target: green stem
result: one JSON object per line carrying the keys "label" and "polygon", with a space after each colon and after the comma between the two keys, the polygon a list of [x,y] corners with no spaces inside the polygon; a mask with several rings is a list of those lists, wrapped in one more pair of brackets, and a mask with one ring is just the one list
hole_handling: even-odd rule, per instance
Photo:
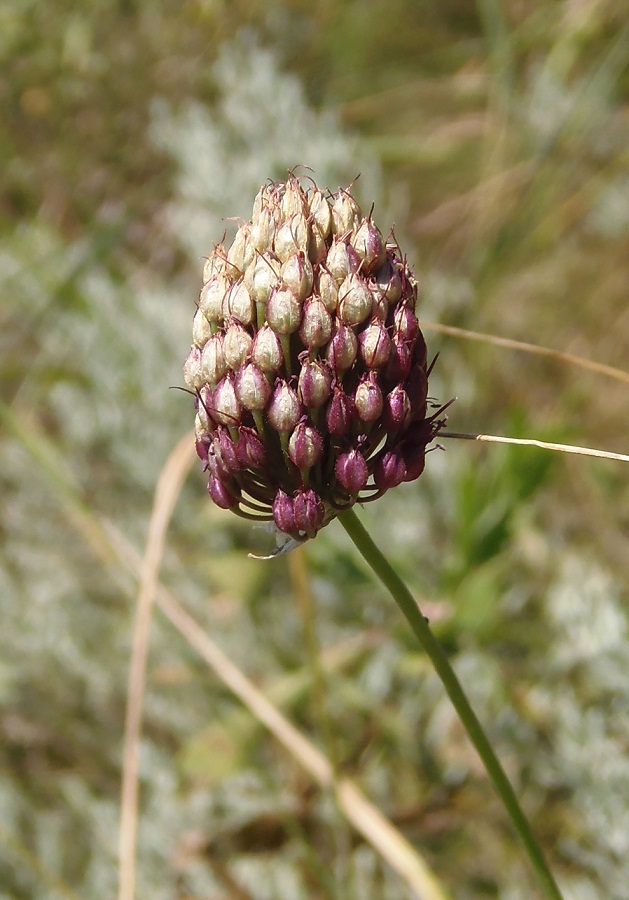
{"label": "green stem", "polygon": [[368,564],[390,592],[430,659],[451,700],[460,720],[479,755],[523,843],[544,895],[551,900],[562,900],[562,896],[511,785],[441,646],[433,635],[428,623],[408,589],[377,547],[352,509],[339,514],[338,519]]}

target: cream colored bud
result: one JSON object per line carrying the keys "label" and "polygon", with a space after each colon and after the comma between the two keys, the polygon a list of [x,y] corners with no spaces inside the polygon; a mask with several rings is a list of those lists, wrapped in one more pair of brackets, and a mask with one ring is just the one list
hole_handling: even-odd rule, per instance
{"label": "cream colored bud", "polygon": [[237,319],[244,325],[250,325],[254,319],[255,309],[254,303],[242,279],[232,285],[225,297],[225,319],[232,317]]}
{"label": "cream colored bud", "polygon": [[210,338],[204,346],[201,361],[201,371],[203,380],[213,386],[226,374],[228,366],[225,359],[224,348],[224,337],[222,333],[217,333]]}
{"label": "cream colored bud", "polygon": [[276,256],[284,263],[292,254],[300,251],[307,252],[309,239],[309,230],[307,222],[303,213],[296,213],[287,220],[277,232],[275,237],[274,248]]}
{"label": "cream colored bud", "polygon": [[321,268],[319,272],[318,283],[319,295],[327,310],[332,314],[336,312],[338,301],[338,288],[336,280],[326,269]]}
{"label": "cream colored bud", "polygon": [[279,284],[279,262],[266,253],[256,255],[245,272],[244,282],[250,296],[255,303],[266,303],[274,287]]}
{"label": "cream colored bud", "polygon": [[212,334],[212,328],[210,323],[201,309],[199,308],[194,315],[192,333],[193,342],[197,347],[202,348],[205,344]]}
{"label": "cream colored bud", "polygon": [[332,214],[332,230],[335,235],[340,236],[345,235],[355,230],[358,226],[362,218],[361,210],[357,203],[349,193],[340,189],[335,197],[331,212]]}
{"label": "cream colored bud", "polygon": [[345,324],[352,325],[360,324],[370,315],[373,301],[372,295],[365,281],[357,275],[349,275],[343,282],[339,288],[339,294],[338,315]]}
{"label": "cream colored bud", "polygon": [[315,188],[309,198],[308,205],[311,217],[313,221],[317,226],[323,238],[327,238],[330,233],[332,225],[332,214],[329,202],[322,191]]}
{"label": "cream colored bud", "polygon": [[302,251],[290,256],[282,266],[281,271],[281,276],[283,284],[293,292],[299,301],[303,302],[312,291],[313,283],[313,268],[309,260]]}
{"label": "cream colored bud", "polygon": [[230,270],[231,277],[242,277],[246,268],[253,258],[254,253],[254,249],[251,242],[250,228],[248,224],[243,224],[239,228],[229,249],[227,255],[227,260],[231,267]]}
{"label": "cream colored bud", "polygon": [[230,280],[223,274],[213,275],[208,282],[206,282],[201,290],[199,297],[199,307],[203,312],[208,320],[214,324],[218,324],[222,322],[224,317],[224,303],[225,297],[230,287]]}
{"label": "cream colored bud", "polygon": [[226,363],[229,368],[233,370],[239,369],[244,363],[250,351],[253,340],[250,334],[237,322],[232,322],[225,333],[223,347]]}

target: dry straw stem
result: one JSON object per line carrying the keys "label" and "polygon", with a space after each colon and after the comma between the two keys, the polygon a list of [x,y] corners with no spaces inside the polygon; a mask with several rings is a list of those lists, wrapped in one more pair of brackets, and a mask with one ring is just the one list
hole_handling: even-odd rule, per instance
{"label": "dry straw stem", "polygon": [[546,442],[534,439],[519,439],[493,435],[470,433],[460,433],[443,431],[439,433],[439,438],[447,438],[516,445],[533,446],[543,449],[572,454],[629,462],[629,455],[596,449],[571,445],[560,443]]}
{"label": "dry straw stem", "polygon": [[506,338],[426,321],[421,319],[421,328],[451,336],[464,338],[546,357],[606,376],[629,385],[629,372],[575,355],[560,351],[540,345]]}
{"label": "dry straw stem", "polygon": [[[322,753],[310,743],[227,657],[167,589],[156,581],[155,602],[165,616],[213,670],[218,677],[243,703],[250,711],[286,748],[322,788],[333,791],[343,814],[391,867],[422,900],[446,900],[446,894],[420,855],[387,818],[370,802],[350,779],[335,780],[331,764]],[[70,474],[52,443],[35,423],[22,421],[0,400],[0,420],[33,457],[46,485],[54,490],[66,509],[69,521],[97,556],[126,588],[128,575],[138,584],[142,574],[142,558],[116,526],[103,517],[97,517],[85,506]],[[193,435],[187,435],[176,447],[186,442],[193,446]]]}
{"label": "dry straw stem", "polygon": [[155,594],[164,548],[165,535],[181,488],[195,456],[193,439],[186,434],[174,448],[161,472],[156,489],[145,552],[140,571],[140,582],[136,606],[131,663],[129,673],[124,743],[120,830],[119,839],[119,900],[133,900],[135,889],[135,865],[137,836],[139,756],[142,716],[146,683],[146,668],[150,639],[150,632]]}

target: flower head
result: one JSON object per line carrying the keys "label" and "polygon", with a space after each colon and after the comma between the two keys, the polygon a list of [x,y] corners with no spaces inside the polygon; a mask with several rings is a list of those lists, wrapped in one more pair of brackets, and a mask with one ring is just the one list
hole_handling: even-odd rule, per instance
{"label": "flower head", "polygon": [[423,471],[427,447],[443,425],[442,408],[428,414],[428,374],[425,343],[416,314],[417,283],[392,234],[386,240],[370,216],[365,217],[348,189],[327,194],[291,175],[285,183],[268,182],[255,197],[251,221],[241,225],[229,249],[217,244],[205,263],[203,284],[193,323],[193,344],[184,365],[184,379],[196,398],[195,446],[209,476],[208,491],[215,504],[251,519],[274,521],[277,530],[297,540],[310,538],[340,512],[357,502],[371,501],[402,482],[416,479]]}

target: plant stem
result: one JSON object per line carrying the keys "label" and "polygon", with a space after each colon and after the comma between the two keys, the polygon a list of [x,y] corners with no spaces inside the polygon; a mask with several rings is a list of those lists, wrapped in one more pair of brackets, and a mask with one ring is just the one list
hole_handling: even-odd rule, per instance
{"label": "plant stem", "polygon": [[390,592],[430,659],[455,708],[458,715],[523,843],[544,895],[551,900],[563,900],[560,891],[508,779],[441,646],[433,635],[428,623],[408,589],[375,544],[353,510],[348,510],[338,515],[340,522],[368,564]]}

